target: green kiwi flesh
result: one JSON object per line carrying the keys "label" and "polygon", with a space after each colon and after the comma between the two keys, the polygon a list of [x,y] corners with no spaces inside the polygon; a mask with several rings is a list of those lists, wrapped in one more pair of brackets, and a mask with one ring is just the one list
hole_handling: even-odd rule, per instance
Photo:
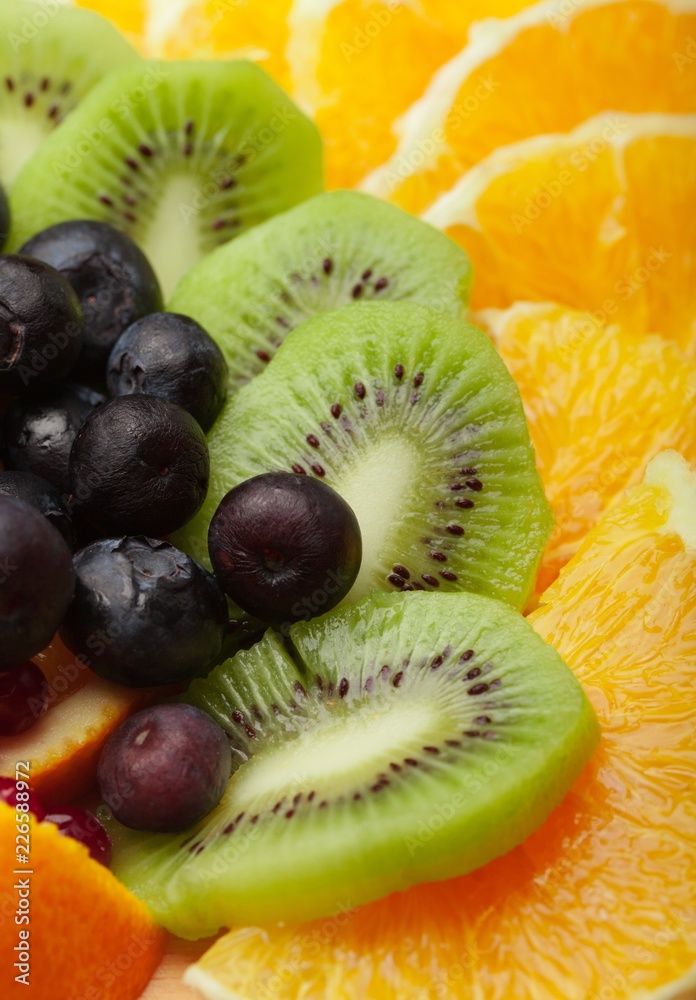
{"label": "green kiwi flesh", "polygon": [[[209,436],[211,478],[208,496],[198,516],[175,536],[178,545],[206,564],[208,525],[222,497],[241,481],[267,471],[293,471],[319,477],[339,492],[354,510],[362,531],[363,557],[360,573],[347,599],[356,602],[376,587],[388,590],[471,590],[524,606],[553,523],[538,472],[517,386],[488,338],[477,328],[414,303],[364,303],[347,306],[305,322],[288,338],[270,365],[227,402]],[[319,603],[303,612],[306,618],[323,610]]]}
{"label": "green kiwi flesh", "polygon": [[358,300],[411,300],[463,319],[468,301],[471,272],[468,256],[456,243],[435,229],[394,206],[357,192],[342,191],[320,194],[213,252],[182,279],[168,308],[194,317],[217,341],[227,358],[232,388],[258,374],[272,358],[287,334],[304,320]]}
{"label": "green kiwi flesh", "polygon": [[157,273],[166,299],[182,276],[207,253],[256,224],[319,192],[322,187],[321,146],[316,128],[259,66],[243,61],[171,62],[142,62],[110,74],[47,141],[18,177],[10,200],[14,221],[9,244],[16,249],[41,228],[78,217],[105,221],[123,230],[141,246]]}
{"label": "green kiwi flesh", "polygon": [[473,594],[376,594],[364,602],[291,627],[287,647],[276,632],[192,684],[186,699],[211,714],[230,734],[237,765],[220,805],[194,828],[176,835],[147,835],[115,830],[114,870],[119,878],[151,907],[159,923],[180,936],[197,939],[234,924],[309,919],[345,910],[425,881],[441,880],[470,872],[521,843],[558,805],[591,756],[599,737],[595,715],[576,679],[557,654],[520,615],[502,603]]}
{"label": "green kiwi flesh", "polygon": [[[41,4],[20,0],[3,0],[0,4],[0,165],[0,182],[9,189],[23,165],[31,158],[44,141],[106,73],[128,63],[139,61],[137,53],[106,19],[90,11],[67,8],[56,1]],[[34,194],[38,201],[41,188]]]}

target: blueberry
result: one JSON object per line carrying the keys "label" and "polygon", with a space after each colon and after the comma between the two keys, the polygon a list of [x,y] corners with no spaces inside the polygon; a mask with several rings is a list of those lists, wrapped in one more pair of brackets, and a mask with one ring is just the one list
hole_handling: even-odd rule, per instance
{"label": "blueberry", "polygon": [[39,667],[32,661],[27,661],[7,671],[0,671],[0,736],[16,736],[30,728],[42,717],[48,707],[49,691],[45,676]]}
{"label": "blueberry", "polygon": [[10,215],[9,204],[4,189],[0,185],[0,252],[6,241],[10,226]]}
{"label": "blueberry", "polygon": [[227,603],[212,574],[169,543],[139,536],[97,541],[87,546],[76,555],[74,561],[76,576],[75,596],[60,632],[61,639],[74,654],[82,656],[93,671],[105,678],[134,687],[152,686],[182,682],[207,672],[218,660],[227,627]]}
{"label": "blueberry", "polygon": [[69,283],[59,271],[38,260],[15,255],[1,255],[0,260],[0,390],[18,394],[36,391],[44,386],[54,384],[64,378],[73,368],[81,351],[84,339],[84,325],[79,302]]}
{"label": "blueberry", "polygon": [[122,332],[138,318],[162,308],[162,295],[155,273],[141,249],[125,234],[103,222],[84,220],[61,222],[44,230],[30,239],[20,251],[46,262],[63,273],[75,290],[82,306],[85,322],[85,345],[77,370],[81,378],[103,380],[109,352]]}
{"label": "blueberry", "polygon": [[166,399],[181,406],[192,414],[206,433],[212,427],[226,397],[228,376],[227,366],[221,350],[205,330],[189,317],[173,313],[155,313],[137,321],[123,333],[112,350],[107,367],[107,383],[110,395],[117,396],[135,393],[146,393]]}
{"label": "blueberry", "polygon": [[44,516],[60,533],[71,550],[75,548],[75,534],[70,513],[60,490],[46,480],[29,472],[13,471],[0,472],[0,496],[7,496],[26,502]]}
{"label": "blueberry", "polygon": [[75,579],[70,550],[61,536],[38,511],[24,501],[0,495],[0,669],[17,666],[38,653],[48,644],[61,623],[72,597]]}
{"label": "blueberry", "polygon": [[218,804],[226,788],[232,765],[230,744],[224,731],[212,718],[197,708],[184,704],[165,704],[141,710],[121,724],[108,740],[99,760],[98,777],[102,797],[120,823],[131,828],[156,832],[173,832],[185,829],[203,818]]}
{"label": "blueberry", "polygon": [[142,534],[161,537],[181,527],[198,512],[206,496],[209,478],[209,456],[204,434],[195,419],[179,406],[149,395],[131,395],[116,398],[99,408],[89,417],[76,436],[70,456],[70,480],[74,507],[78,508],[82,517],[104,536],[120,534]]}
{"label": "blueberry", "polygon": [[78,384],[66,383],[46,390],[36,397],[20,397],[10,406],[3,423],[3,457],[5,468],[35,473],[52,483],[65,493],[69,493],[69,455],[75,436],[86,419],[106,398],[102,395]]}
{"label": "blueberry", "polygon": [[308,619],[335,606],[351,589],[360,568],[362,549],[360,528],[352,509],[334,490],[320,480],[290,473],[270,473],[257,476],[240,484],[223,498],[210,524],[208,546],[212,564],[221,587],[241,608],[260,619],[277,624]]}

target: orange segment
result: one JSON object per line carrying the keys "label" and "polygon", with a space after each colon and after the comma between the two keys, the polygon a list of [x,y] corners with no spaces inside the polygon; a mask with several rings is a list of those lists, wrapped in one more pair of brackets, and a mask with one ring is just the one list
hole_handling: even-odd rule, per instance
{"label": "orange segment", "polygon": [[257,62],[287,90],[289,81],[285,51],[289,36],[288,20],[293,0],[192,0],[172,16],[168,14],[165,5],[160,22],[154,21],[150,29],[152,35],[160,40],[162,55],[171,58],[247,58]]}
{"label": "orange segment", "polygon": [[[16,826],[14,809],[0,803],[0,897],[3,901],[3,918],[0,922],[0,958],[5,996],[22,996],[22,988],[34,1000],[55,1000],[59,998],[107,997],[111,1000],[137,1000],[161,958],[165,939],[142,902],[128,892],[105,867],[92,860],[84,846],[59,834],[52,824],[31,822],[29,864],[24,866],[16,862]],[[14,950],[20,943],[20,932],[29,929],[28,990],[23,983],[13,983],[14,977],[26,971],[13,965],[22,959],[22,952]],[[20,904],[18,881],[28,879],[29,924],[15,923],[14,912]]]}
{"label": "orange segment", "polygon": [[696,229],[691,223],[696,187],[696,115],[632,115],[611,113],[592,118],[568,135],[539,136],[496,151],[468,172],[424,215],[468,250],[474,266],[473,304],[476,308],[507,307],[517,300],[558,302],[591,312],[601,323],[616,322],[635,332],[660,332],[696,357],[696,306],[692,290],[696,281]]}
{"label": "orange segment", "polygon": [[536,1000],[633,1000],[664,988],[663,999],[696,986],[696,910],[694,906],[696,802],[693,779],[696,734],[690,714],[696,658],[696,475],[676,453],[663,453],[649,466],[645,484],[637,486],[592,532],[546,596],[548,603],[529,618],[543,637],[554,643],[586,687],[602,725],[603,741],[593,763],[545,825],[515,851],[468,876],[439,885],[426,885],[360,909],[300,927],[244,928],[224,936],[186,973],[185,980],[211,1000],[259,1000],[272,994],[278,1000],[455,1000],[532,998]]}
{"label": "orange segment", "polygon": [[589,117],[609,108],[629,112],[696,112],[696,61],[689,56],[696,31],[696,4],[691,0],[611,2],[607,0],[591,0],[581,3],[557,4],[539,3],[506,20],[474,25],[467,45],[434,77],[420,101],[405,114],[400,142],[392,157],[364,184],[369,191],[391,199],[411,211],[420,212],[451,187],[453,180],[497,148],[538,134],[570,130]]}
{"label": "orange segment", "polygon": [[658,336],[637,336],[614,325],[604,325],[588,313],[573,312],[555,305],[520,303],[503,312],[492,310],[478,314],[478,321],[487,328],[521,392],[540,471],[556,522],[536,584],[541,594],[575,552],[587,532],[628,486],[641,481],[648,462],[665,447],[679,450],[691,463],[696,461],[696,363],[686,360],[675,345]]}
{"label": "orange segment", "polygon": [[[327,186],[348,187],[357,183],[364,175],[391,155],[397,144],[396,120],[422,93],[434,72],[464,44],[470,24],[481,16],[510,14],[528,5],[529,0],[469,0],[465,3],[428,0],[415,4],[385,0],[337,0],[324,6],[330,10],[324,21],[307,32],[312,17],[293,16],[293,37],[289,51],[293,70],[293,94],[312,109],[326,143]],[[317,6],[310,2],[297,4],[298,11]]]}

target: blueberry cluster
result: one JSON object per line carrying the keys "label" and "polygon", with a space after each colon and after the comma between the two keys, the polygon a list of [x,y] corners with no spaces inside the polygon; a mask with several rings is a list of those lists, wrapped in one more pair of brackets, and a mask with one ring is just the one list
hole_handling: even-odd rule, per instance
{"label": "blueberry cluster", "polygon": [[[240,485],[225,496],[210,526],[209,549],[214,575],[165,539],[199,512],[207,493],[210,470],[206,436],[224,404],[229,373],[222,353],[207,332],[187,316],[164,312],[156,276],[141,250],[123,234],[103,222],[78,221],[59,224],[33,237],[17,255],[0,255],[0,384],[1,442],[4,471],[0,471],[0,736],[17,736],[39,721],[47,709],[49,694],[45,676],[33,660],[57,633],[79,662],[106,680],[137,688],[171,686],[164,694],[174,693],[221,661],[230,627],[227,594],[254,620],[243,625],[237,643],[256,638],[267,623],[282,630],[312,613],[311,594],[324,587],[323,611],[338,603],[351,590],[361,563],[361,538],[356,516],[338,494],[320,480],[293,473],[268,473]],[[98,774],[103,798],[122,823],[142,829],[175,830],[193,823],[217,805],[229,778],[232,757],[226,734],[210,717],[186,704],[164,703],[139,712],[115,731],[102,755]],[[65,834],[83,840],[98,860],[108,863],[109,839],[95,817],[67,807],[50,818]]]}
{"label": "blueberry cluster", "polygon": [[[227,603],[213,576],[162,538],[187,522],[200,508],[208,488],[209,458],[205,436],[225,402],[228,369],[220,349],[208,334],[189,317],[163,312],[159,283],[145,255],[128,237],[105,223],[81,220],[58,224],[34,236],[17,254],[0,254],[0,403],[3,470],[0,474],[0,735],[16,735],[33,725],[45,711],[48,691],[40,668],[31,661],[60,629],[70,649],[98,674],[135,687],[179,683],[209,669],[218,659],[227,627]],[[0,199],[0,232],[10,227],[5,198]]]}

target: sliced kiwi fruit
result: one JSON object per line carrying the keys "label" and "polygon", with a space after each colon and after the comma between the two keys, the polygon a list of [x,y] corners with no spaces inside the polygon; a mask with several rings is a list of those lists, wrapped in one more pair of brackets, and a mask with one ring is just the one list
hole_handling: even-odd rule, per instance
{"label": "sliced kiwi fruit", "polygon": [[22,167],[33,155],[48,136],[109,71],[140,60],[137,53],[107,20],[90,11],[67,8],[56,2],[35,3],[28,0],[3,0],[0,4],[0,175],[0,181],[9,188]]}
{"label": "sliced kiwi fruit", "polygon": [[166,298],[181,277],[208,252],[256,224],[322,190],[321,144],[316,128],[262,69],[246,61],[142,62],[110,74],[47,141],[17,179],[11,201],[13,216],[11,245],[16,248],[41,229],[58,222],[78,218],[100,219],[122,229],[142,247],[157,273]]}
{"label": "sliced kiwi fruit", "polygon": [[579,684],[553,648],[545,644],[524,618],[500,602],[472,594],[377,594],[362,603],[292,627],[287,644],[274,632],[192,685],[186,699],[211,714],[229,733],[237,765],[220,805],[195,827],[180,835],[117,835],[114,868],[120,879],[147,902],[162,925],[185,938],[204,937],[232,924],[309,919],[348,909],[412,885],[465,874],[513,848],[537,828],[560,801],[586,764],[599,739],[596,718]]}
{"label": "sliced kiwi fruit", "polygon": [[223,496],[241,481],[263,472],[292,471],[320,477],[342,495],[356,513],[362,533],[363,555],[360,573],[347,599],[356,602],[375,587],[390,590],[471,590],[499,598],[521,608],[529,594],[552,524],[516,385],[487,337],[477,328],[414,303],[365,303],[344,307],[305,322],[289,337],[265,371],[239,390],[224,407],[208,439],[211,459],[211,484],[206,502],[197,517],[177,534],[177,543],[200,561],[207,561],[207,526]]}
{"label": "sliced kiwi fruit", "polygon": [[170,304],[170,310],[194,317],[216,340],[226,355],[232,386],[245,382],[263,370],[289,332],[308,318],[358,300],[412,300],[461,318],[466,314],[471,274],[468,256],[458,245],[440,232],[394,206],[357,192],[339,191],[319,195],[260,226],[210,254],[181,281]]}

